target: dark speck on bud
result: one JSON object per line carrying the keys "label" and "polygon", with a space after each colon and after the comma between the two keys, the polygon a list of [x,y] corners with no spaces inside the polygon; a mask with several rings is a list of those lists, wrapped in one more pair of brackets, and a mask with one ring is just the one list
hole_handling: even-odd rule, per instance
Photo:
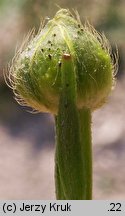
{"label": "dark speck on bud", "polygon": [[62,63],[60,61],[58,64],[60,68],[62,64]]}
{"label": "dark speck on bud", "polygon": [[64,105],[65,108],[68,108],[68,104],[67,101]]}
{"label": "dark speck on bud", "polygon": [[52,59],[52,55],[50,53],[48,56],[50,60]]}
{"label": "dark speck on bud", "polygon": [[48,43],[50,44],[51,42],[49,39]]}
{"label": "dark speck on bud", "polygon": [[56,34],[54,32],[53,36],[56,37]]}

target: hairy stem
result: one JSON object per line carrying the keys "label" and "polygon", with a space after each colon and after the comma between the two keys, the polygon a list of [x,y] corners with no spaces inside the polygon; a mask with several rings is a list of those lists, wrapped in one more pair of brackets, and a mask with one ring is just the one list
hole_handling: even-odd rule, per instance
{"label": "hairy stem", "polygon": [[76,88],[77,90],[76,81],[76,76],[72,60],[69,55],[69,58],[63,59],[61,72],[62,80],[62,87],[59,105],[59,109],[58,114],[55,118],[56,126],[56,142],[55,165],[55,171],[56,193],[57,199],[70,200],[80,200],[91,199],[92,182],[91,155],[91,133],[90,126],[91,122],[90,117],[91,115],[89,110],[84,109],[79,111],[76,104]]}

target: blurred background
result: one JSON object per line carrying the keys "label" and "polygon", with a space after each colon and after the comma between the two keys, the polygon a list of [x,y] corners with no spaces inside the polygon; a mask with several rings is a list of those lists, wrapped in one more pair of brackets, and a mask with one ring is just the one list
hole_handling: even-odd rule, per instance
{"label": "blurred background", "polygon": [[65,0],[19,0],[0,0],[0,199],[55,199],[54,178],[54,153],[55,147],[54,122],[53,117],[47,114],[33,114],[26,112],[27,108],[19,106],[14,99],[14,96],[11,89],[9,89],[5,83],[3,76],[3,71],[6,71],[8,64],[14,56],[16,47],[21,44],[26,34],[34,27],[38,31],[42,18],[52,18],[58,9],[58,5],[64,8],[77,9],[84,24],[86,18],[99,32],[105,32],[106,37],[110,40],[111,45],[114,50],[117,43],[119,55],[119,67],[117,75],[117,84],[115,89],[109,98],[107,103],[104,107],[93,114],[93,123],[92,127],[93,137],[93,182],[93,199],[125,199],[125,122],[125,75],[125,11],[125,1],[123,0]]}

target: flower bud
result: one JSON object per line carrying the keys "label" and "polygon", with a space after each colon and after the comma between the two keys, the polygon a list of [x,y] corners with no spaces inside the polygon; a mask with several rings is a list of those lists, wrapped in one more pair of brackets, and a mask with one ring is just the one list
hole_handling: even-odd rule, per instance
{"label": "flower bud", "polygon": [[[32,107],[32,108],[41,112],[50,112],[56,114],[58,113],[59,99],[62,88],[61,84],[62,70],[62,59],[70,56],[72,61],[72,65],[74,69],[76,81],[77,101],[77,105],[78,109],[82,109],[84,107],[93,110],[102,105],[105,101],[111,90],[114,83],[114,67],[110,52],[109,46],[104,36],[101,36],[89,25],[82,26],[82,25],[78,18],[76,20],[69,11],[70,10],[62,9],[56,13],[55,17],[46,24],[33,39],[30,40],[21,51],[19,51],[14,60],[11,69],[11,82],[18,101],[24,104]],[[70,73],[70,69],[68,68],[68,73]],[[66,83],[67,87],[68,83]]]}

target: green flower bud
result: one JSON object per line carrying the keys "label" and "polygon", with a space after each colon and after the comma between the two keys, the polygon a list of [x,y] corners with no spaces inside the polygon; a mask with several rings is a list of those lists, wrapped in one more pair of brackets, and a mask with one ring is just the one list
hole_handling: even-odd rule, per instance
{"label": "green flower bud", "polygon": [[[56,114],[58,113],[59,100],[61,89],[62,65],[63,57],[67,58],[70,56],[75,73],[77,94],[77,105],[78,109],[87,108],[94,110],[104,103],[114,84],[114,74],[115,68],[111,57],[108,43],[104,36],[100,36],[90,25],[82,26],[78,18],[76,20],[69,11],[70,10],[62,9],[56,13],[55,17],[46,24],[44,28],[42,28],[36,36],[26,43],[25,47],[18,52],[13,62],[13,66],[11,68],[11,81],[16,97],[19,102],[32,107],[32,108],[41,112],[50,112]],[[70,74],[70,67],[68,72]]]}

